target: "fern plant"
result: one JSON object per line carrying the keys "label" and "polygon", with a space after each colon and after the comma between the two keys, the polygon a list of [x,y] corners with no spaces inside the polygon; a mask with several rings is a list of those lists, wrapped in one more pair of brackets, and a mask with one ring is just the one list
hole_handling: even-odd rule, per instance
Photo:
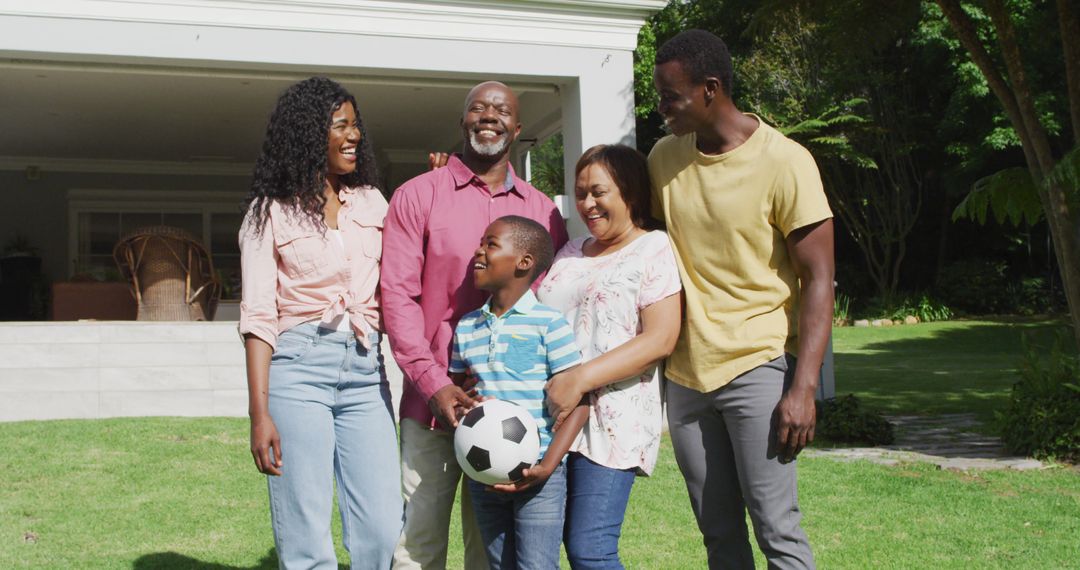
{"label": "fern plant", "polygon": [[[1002,170],[975,182],[972,189],[958,205],[951,216],[953,220],[968,219],[983,225],[990,214],[998,224],[1009,223],[1016,226],[1023,224],[1034,225],[1043,219],[1044,215],[1039,195],[1040,189],[1027,168],[1014,167]],[[1080,206],[1080,146],[1064,156],[1055,166],[1048,177],[1043,181],[1043,185],[1056,184],[1066,189],[1066,195],[1071,209]]]}

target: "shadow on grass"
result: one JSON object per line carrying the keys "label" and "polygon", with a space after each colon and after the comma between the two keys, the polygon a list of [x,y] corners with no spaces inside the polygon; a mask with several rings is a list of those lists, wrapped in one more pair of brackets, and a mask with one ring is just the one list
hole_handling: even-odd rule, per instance
{"label": "shadow on grass", "polygon": [[847,333],[843,347],[838,348],[835,358],[837,394],[855,393],[869,408],[888,414],[930,415],[972,413],[985,425],[993,421],[995,410],[1002,409],[1006,403],[1012,386],[1017,380],[1017,369],[1023,351],[1021,341],[1022,334],[1029,334],[1037,345],[1048,345],[1062,325],[1060,321],[1030,321],[1002,319],[967,323],[951,323],[921,335],[920,324],[906,330],[868,330],[863,333]]}
{"label": "shadow on grass", "polygon": [[[133,570],[183,569],[188,570],[273,570],[279,568],[279,563],[275,548],[271,548],[254,566],[237,566],[206,562],[181,554],[173,552],[162,552],[143,555],[134,562],[132,566]],[[339,570],[348,570],[348,565],[338,564]]]}

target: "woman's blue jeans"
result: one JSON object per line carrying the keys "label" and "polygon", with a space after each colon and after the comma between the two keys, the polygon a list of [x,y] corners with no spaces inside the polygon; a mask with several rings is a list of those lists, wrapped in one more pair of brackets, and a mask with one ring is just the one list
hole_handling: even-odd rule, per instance
{"label": "woman's blue jeans", "polygon": [[559,465],[541,487],[528,489],[519,493],[500,493],[487,490],[486,486],[472,480],[468,481],[476,518],[484,544],[491,570],[514,570],[518,569],[541,570],[558,569],[565,510],[566,486],[566,473],[564,465]]}
{"label": "woman's blue jeans", "polygon": [[282,476],[268,476],[272,525],[281,568],[338,568],[331,535],[332,500],[336,480],[344,543],[352,561],[352,568],[388,569],[403,524],[399,458],[388,383],[385,377],[377,334],[371,335],[371,350],[365,349],[351,332],[320,329],[315,323],[305,323],[280,334],[271,362],[269,382],[269,411],[281,438]]}
{"label": "woman's blue jeans", "polygon": [[567,510],[564,542],[571,567],[575,569],[623,569],[617,549],[622,525],[635,475],[635,469],[614,469],[597,464],[580,453],[570,453],[567,462]]}

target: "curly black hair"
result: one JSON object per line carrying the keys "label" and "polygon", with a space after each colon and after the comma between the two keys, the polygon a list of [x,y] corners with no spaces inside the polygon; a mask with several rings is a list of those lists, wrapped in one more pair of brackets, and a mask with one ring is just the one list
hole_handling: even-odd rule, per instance
{"label": "curly black hair", "polygon": [[510,239],[515,249],[522,253],[527,253],[532,255],[534,259],[534,266],[530,276],[534,279],[549,269],[554,258],[554,247],[550,233],[539,223],[531,219],[516,215],[507,215],[499,218],[495,221],[510,226],[511,235]]}
{"label": "curly black hair", "polygon": [[361,137],[357,150],[358,169],[340,178],[344,184],[351,187],[367,185],[378,186],[377,168],[371,142],[364,127],[355,98],[337,82],[324,77],[312,77],[292,85],[281,94],[269,120],[261,153],[255,164],[250,190],[243,207],[252,217],[256,231],[261,233],[274,200],[305,218],[316,228],[324,228],[323,211],[326,201],[323,191],[327,177],[327,148],[332,114],[346,102],[351,103],[356,111]]}
{"label": "curly black hair", "polygon": [[728,48],[721,38],[706,30],[692,29],[681,32],[662,44],[656,53],[655,64],[659,65],[673,61],[678,61],[689,76],[690,80],[696,85],[702,85],[708,76],[719,79],[724,92],[728,97],[732,97],[733,79],[733,70],[732,61]]}

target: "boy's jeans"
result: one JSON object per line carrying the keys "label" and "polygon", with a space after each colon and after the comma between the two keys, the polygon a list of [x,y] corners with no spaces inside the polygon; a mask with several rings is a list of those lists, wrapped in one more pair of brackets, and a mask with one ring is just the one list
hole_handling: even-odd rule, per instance
{"label": "boy's jeans", "polygon": [[371,336],[371,351],[365,349],[351,332],[329,331],[307,322],[281,334],[271,362],[269,382],[269,411],[281,437],[283,475],[268,477],[274,536],[281,568],[338,569],[331,534],[332,501],[336,479],[345,546],[350,554],[353,568],[388,568],[402,525],[402,506],[396,432],[377,334]]}
{"label": "boy's jeans", "polygon": [[518,493],[499,493],[490,491],[482,484],[469,480],[476,518],[483,538],[491,570],[536,569],[558,569],[565,511],[566,483],[565,465],[559,465],[541,487]]}

